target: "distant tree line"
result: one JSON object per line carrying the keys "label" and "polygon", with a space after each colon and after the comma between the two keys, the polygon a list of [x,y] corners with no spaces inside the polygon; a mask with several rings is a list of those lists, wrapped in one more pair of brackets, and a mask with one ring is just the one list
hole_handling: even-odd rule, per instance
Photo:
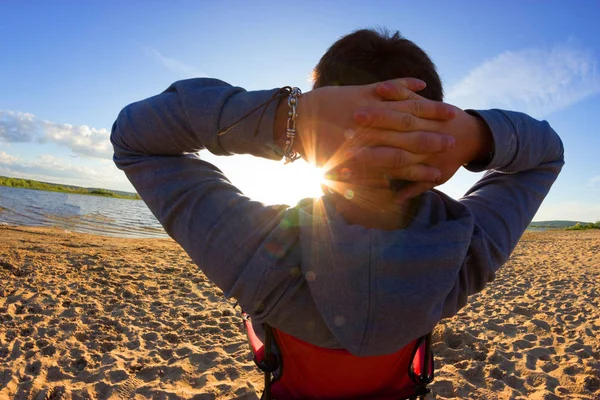
{"label": "distant tree line", "polygon": [[12,178],[0,176],[0,186],[4,186],[18,188],[22,188],[48,191],[70,193],[75,194],[90,195],[108,197],[139,200],[140,198],[138,194],[130,194],[118,193],[104,189],[91,189],[73,186],[68,186],[37,181],[28,179]]}
{"label": "distant tree line", "polygon": [[583,223],[583,224],[579,222],[572,226],[565,228],[565,230],[583,230],[596,229],[600,229],[600,221],[598,221],[594,223]]}

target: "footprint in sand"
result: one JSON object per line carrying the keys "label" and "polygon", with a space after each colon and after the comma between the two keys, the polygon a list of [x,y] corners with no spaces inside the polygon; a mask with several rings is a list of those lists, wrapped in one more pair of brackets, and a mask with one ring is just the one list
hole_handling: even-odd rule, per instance
{"label": "footprint in sand", "polygon": [[117,392],[121,399],[126,400],[133,399],[135,396],[137,388],[141,386],[145,382],[135,377],[131,376],[123,383],[118,386]]}

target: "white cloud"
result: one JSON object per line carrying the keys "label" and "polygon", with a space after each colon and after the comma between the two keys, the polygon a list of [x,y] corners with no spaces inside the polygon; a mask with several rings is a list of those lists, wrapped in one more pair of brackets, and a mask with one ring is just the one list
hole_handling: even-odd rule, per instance
{"label": "white cloud", "polygon": [[162,54],[157,50],[150,47],[146,47],[145,50],[146,52],[158,61],[166,68],[171,71],[183,77],[190,78],[198,77],[203,76],[203,77],[208,76],[202,72],[195,67],[175,58],[167,57]]}
{"label": "white cloud", "polygon": [[18,158],[10,155],[2,151],[0,151],[0,164],[3,164],[8,165],[16,163],[18,160]]}
{"label": "white cloud", "polygon": [[27,161],[10,155],[0,151],[0,175],[4,176],[15,177],[38,180],[46,182],[67,184],[85,187],[96,187],[128,191],[134,191],[131,185],[127,180],[122,172],[117,169],[112,162],[103,160],[97,160],[98,166],[91,166],[72,164],[68,160],[55,157],[51,155],[43,155],[32,161]]}
{"label": "white cloud", "polygon": [[517,51],[508,51],[484,62],[448,90],[446,98],[448,102],[463,108],[474,108],[478,109],[499,108],[518,110],[538,118],[544,117],[553,112],[567,107],[587,97],[600,92],[600,78],[597,74],[597,62],[591,51],[579,48],[570,44],[561,44],[548,49],[532,49]]}
{"label": "white cloud", "polygon": [[109,140],[110,132],[105,129],[91,128],[85,125],[75,126],[68,124],[63,124],[39,119],[33,114],[20,112],[0,110],[0,139],[9,142],[28,142],[45,143],[52,142],[70,148],[75,154],[108,159],[112,157],[113,149]]}

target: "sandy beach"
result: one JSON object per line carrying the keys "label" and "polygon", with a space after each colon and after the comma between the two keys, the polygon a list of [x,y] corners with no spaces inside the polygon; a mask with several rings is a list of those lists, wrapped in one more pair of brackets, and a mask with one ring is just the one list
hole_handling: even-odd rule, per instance
{"label": "sandy beach", "polygon": [[[179,246],[169,239],[121,239],[81,234],[55,229],[0,226],[0,399],[259,399],[263,380],[251,359],[237,311],[193,264]],[[434,332],[436,375],[430,399],[600,399],[600,231],[574,232],[526,232],[508,263],[484,292],[472,297],[469,305],[452,319],[441,322]]]}

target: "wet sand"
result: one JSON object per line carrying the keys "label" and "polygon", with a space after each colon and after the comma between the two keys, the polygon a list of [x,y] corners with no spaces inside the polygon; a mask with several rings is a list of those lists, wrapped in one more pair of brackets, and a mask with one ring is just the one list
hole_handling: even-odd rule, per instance
{"label": "wet sand", "polygon": [[[252,362],[237,311],[192,263],[178,245],[168,239],[121,239],[73,233],[56,229],[0,226],[0,399],[259,399],[262,388],[262,378]],[[482,293],[472,297],[470,304],[454,318],[440,323],[434,333],[437,374],[429,398],[510,399],[600,399],[600,231],[526,233],[510,260],[492,284]]]}

